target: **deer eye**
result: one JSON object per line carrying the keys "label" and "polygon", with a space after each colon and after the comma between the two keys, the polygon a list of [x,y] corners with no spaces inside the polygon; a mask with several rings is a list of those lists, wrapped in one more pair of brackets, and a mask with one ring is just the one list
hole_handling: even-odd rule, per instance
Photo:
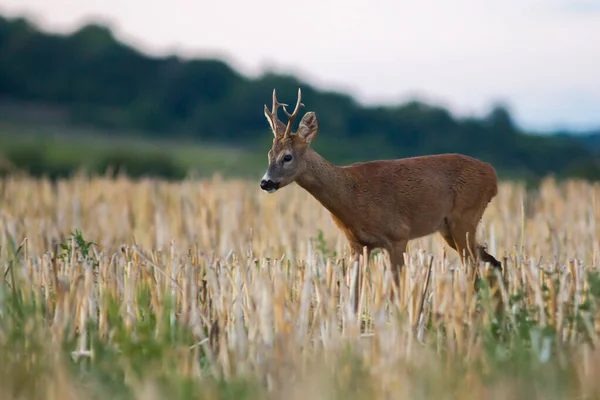
{"label": "deer eye", "polygon": [[284,156],[283,159],[284,162],[288,162],[292,160],[292,155],[288,154]]}

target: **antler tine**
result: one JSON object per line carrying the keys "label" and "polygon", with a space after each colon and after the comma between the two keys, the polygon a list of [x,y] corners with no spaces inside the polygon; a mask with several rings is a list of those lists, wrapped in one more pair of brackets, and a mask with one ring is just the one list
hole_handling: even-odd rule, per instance
{"label": "antler tine", "polygon": [[276,96],[276,89],[273,89],[272,98],[272,108],[270,112],[266,104],[264,106],[264,112],[267,117],[271,120],[271,124],[276,135],[277,136],[281,135],[281,132],[278,132],[278,128],[279,124],[283,124],[279,120],[277,114],[277,109],[280,107],[284,107],[288,104],[279,103]]}
{"label": "antler tine", "polygon": [[283,109],[288,119],[288,123],[284,134],[285,137],[291,133],[292,127],[294,122],[297,117],[301,107],[304,107],[304,105],[301,101],[301,90],[302,89],[298,88],[298,97],[296,105],[294,110],[291,114],[287,112],[286,107],[288,105],[283,105]]}
{"label": "antler tine", "polygon": [[[287,104],[281,103],[278,102],[276,95],[276,89],[274,89],[272,95],[272,108],[270,113],[272,117],[278,118],[277,117],[277,110],[279,107],[283,107],[287,106]],[[268,110],[266,104],[265,105],[265,109]]]}

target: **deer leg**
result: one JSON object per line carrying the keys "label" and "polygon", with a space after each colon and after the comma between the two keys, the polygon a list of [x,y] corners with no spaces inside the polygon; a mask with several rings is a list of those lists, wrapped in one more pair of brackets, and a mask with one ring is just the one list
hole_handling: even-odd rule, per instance
{"label": "deer leg", "polygon": [[[440,232],[446,243],[458,253],[462,265],[466,273],[467,269],[467,260],[470,259],[474,262],[477,261],[473,258],[477,256],[476,249],[473,238],[473,234],[474,230],[472,224],[465,224],[462,220],[457,222],[446,219],[446,223],[444,228]],[[477,280],[476,276],[474,280],[475,288]],[[477,270],[475,269],[474,273],[477,277]]]}
{"label": "deer leg", "polygon": [[487,252],[483,246],[479,245],[477,245],[478,256],[480,260],[484,262],[488,262],[495,268],[502,270],[502,263],[499,261],[494,257],[488,253]]}
{"label": "deer leg", "polygon": [[500,262],[486,251],[484,247],[476,242],[475,234],[476,230],[476,224],[470,224],[462,222],[457,222],[449,220],[446,220],[446,226],[440,232],[440,233],[448,245],[458,252],[464,266],[463,251],[465,251],[467,257],[475,258],[483,262],[488,262],[495,268],[502,268]]}
{"label": "deer leg", "polygon": [[[357,265],[355,280],[355,285],[353,289],[354,300],[353,303],[353,311],[356,313],[358,310],[361,283],[361,279],[360,257],[362,254],[362,247],[358,244],[352,244],[350,250],[350,260],[351,262],[349,270],[350,272],[356,263]],[[351,285],[352,281],[352,276],[349,274],[348,284]],[[368,263],[368,259],[363,261],[364,263]],[[367,252],[370,253],[370,251]]]}
{"label": "deer leg", "polygon": [[[495,268],[501,269],[501,263],[485,251],[484,247],[476,242],[475,235],[476,224],[468,224],[461,220],[457,222],[447,220],[446,227],[440,232],[447,243],[458,252],[462,263],[465,268],[467,267],[466,262],[462,257],[463,250],[467,253],[465,258],[469,258],[474,262],[480,261],[489,262]],[[477,291],[478,285],[479,271],[475,268],[474,273],[474,287]]]}
{"label": "deer leg", "polygon": [[[440,232],[443,238],[449,246],[455,250],[459,255],[461,263],[465,267],[466,259],[476,255],[474,246],[473,245],[473,233],[474,229],[470,226],[461,222],[457,222],[447,219],[445,226]],[[468,234],[468,240],[466,239]]]}
{"label": "deer leg", "polygon": [[406,249],[408,241],[407,240],[403,240],[394,243],[389,250],[390,260],[390,266],[392,274],[393,280],[398,290],[400,286],[400,273],[404,265],[404,253]]}

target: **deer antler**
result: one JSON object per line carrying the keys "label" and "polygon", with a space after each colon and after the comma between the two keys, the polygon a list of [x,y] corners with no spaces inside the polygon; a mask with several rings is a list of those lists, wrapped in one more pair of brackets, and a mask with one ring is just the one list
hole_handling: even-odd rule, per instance
{"label": "deer antler", "polygon": [[287,112],[286,108],[287,104],[286,105],[282,105],[283,107],[284,112],[286,115],[288,119],[288,123],[285,130],[284,135],[284,137],[288,136],[291,132],[294,122],[297,117],[301,107],[305,106],[304,105],[301,101],[301,90],[302,89],[298,88],[298,97],[296,105],[294,110],[291,115]]}
{"label": "deer antler", "polygon": [[268,115],[272,123],[273,130],[275,131],[275,134],[278,134],[277,129],[279,125],[284,125],[279,120],[277,116],[277,109],[280,107],[284,107],[284,111],[287,104],[279,103],[276,96],[276,91],[274,88],[272,96],[272,108],[270,113],[265,103],[264,108],[265,115]]}

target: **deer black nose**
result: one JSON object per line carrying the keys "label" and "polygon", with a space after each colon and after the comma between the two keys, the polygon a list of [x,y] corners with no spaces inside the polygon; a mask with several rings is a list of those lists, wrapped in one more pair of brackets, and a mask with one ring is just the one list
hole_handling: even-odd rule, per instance
{"label": "deer black nose", "polygon": [[260,183],[260,188],[263,190],[268,191],[277,190],[279,187],[279,183],[274,182],[270,180],[266,180],[262,179]]}

